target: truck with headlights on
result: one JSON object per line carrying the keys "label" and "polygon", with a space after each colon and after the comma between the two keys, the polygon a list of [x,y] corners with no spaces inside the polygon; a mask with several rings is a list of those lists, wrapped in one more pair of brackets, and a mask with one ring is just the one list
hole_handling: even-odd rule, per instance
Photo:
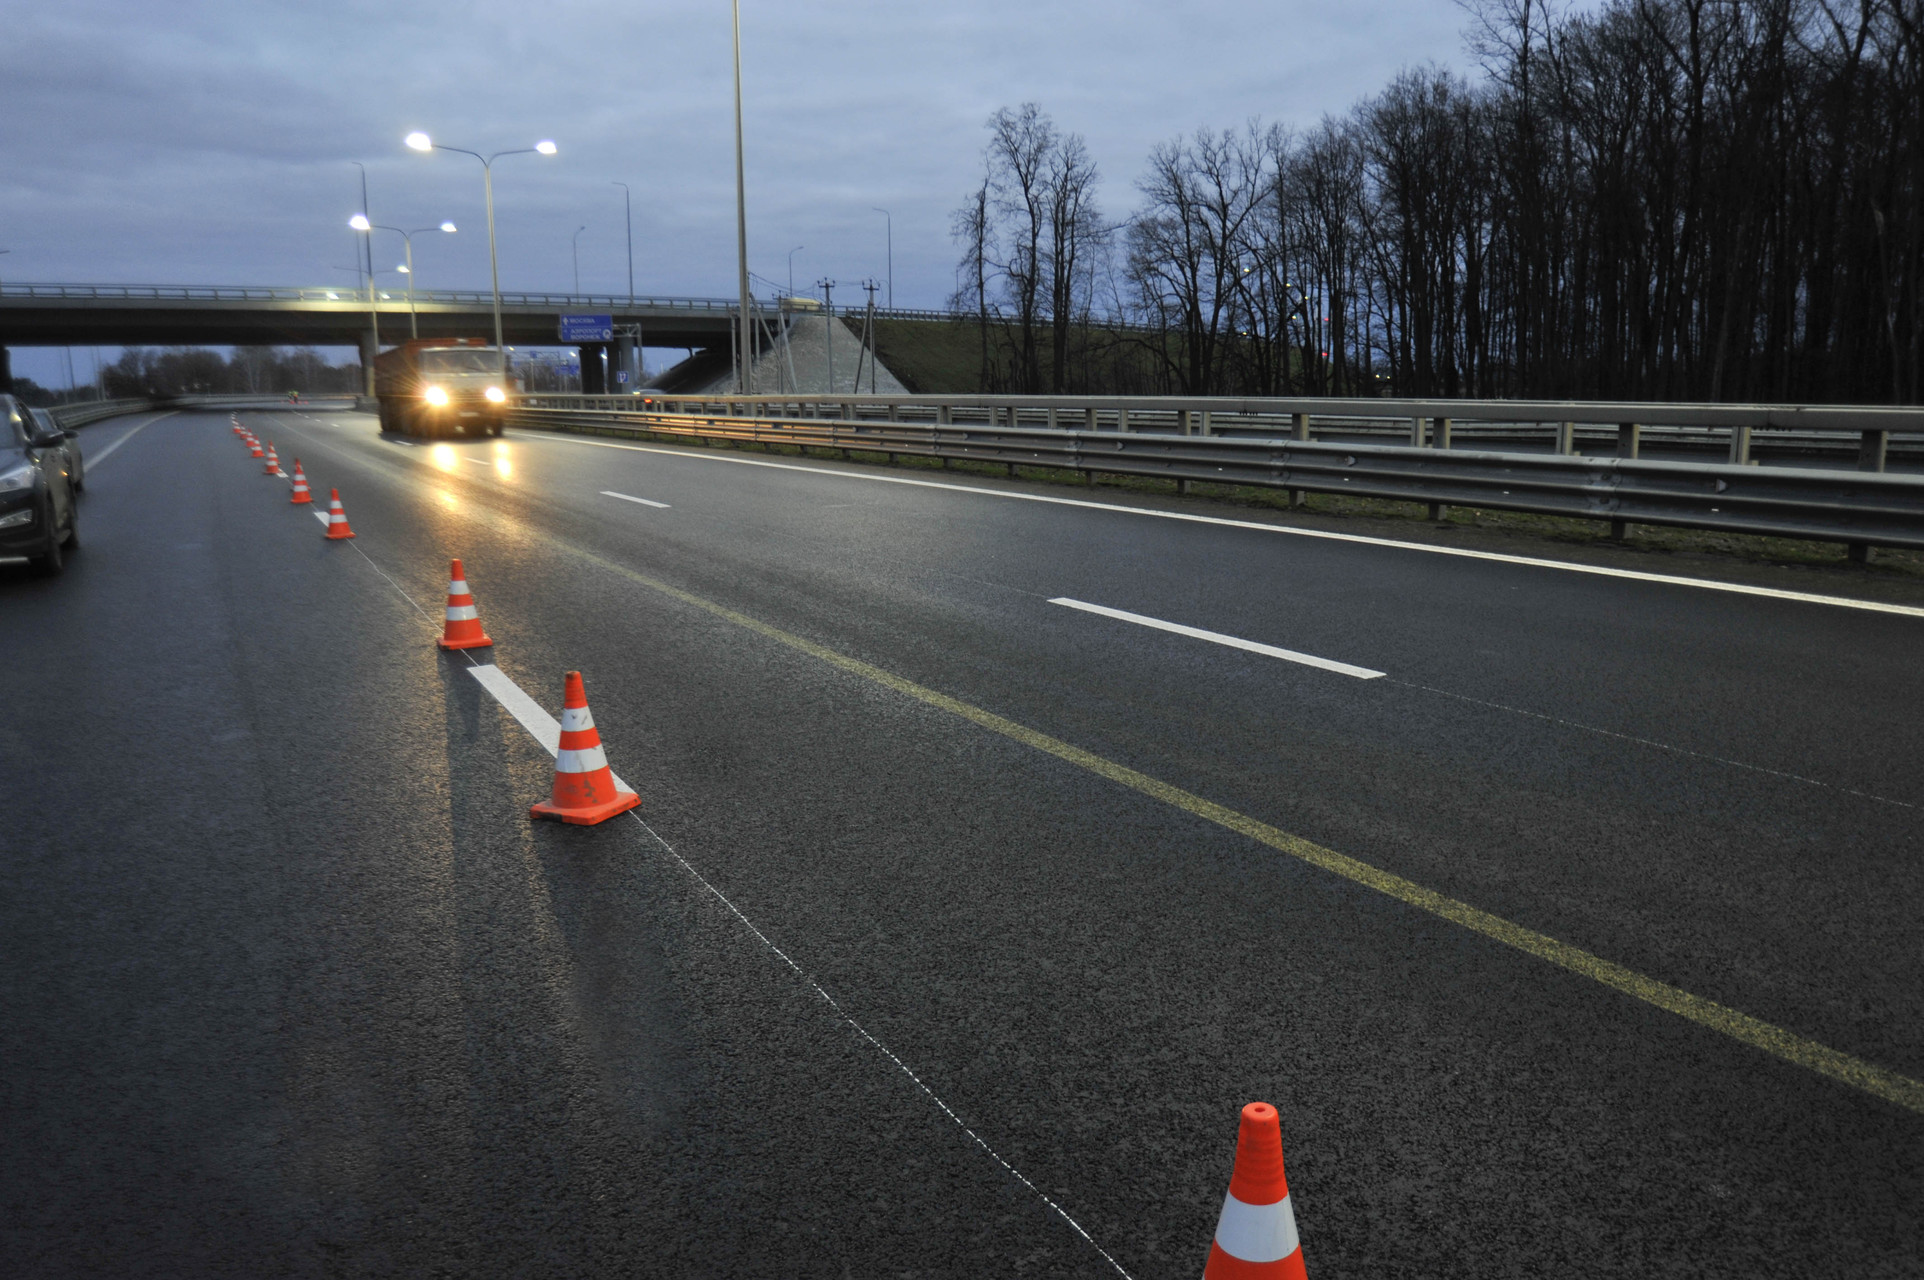
{"label": "truck with headlights on", "polygon": [[415,339],[378,355],[375,361],[375,388],[378,399],[380,428],[383,432],[434,438],[462,435],[501,435],[514,385],[505,376],[501,350],[481,339]]}

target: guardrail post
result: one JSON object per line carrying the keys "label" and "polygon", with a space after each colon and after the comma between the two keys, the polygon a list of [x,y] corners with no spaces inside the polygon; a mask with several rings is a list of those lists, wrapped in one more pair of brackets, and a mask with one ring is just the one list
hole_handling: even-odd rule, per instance
{"label": "guardrail post", "polygon": [[1859,471],[1884,472],[1886,468],[1889,434],[1887,430],[1864,430],[1861,436],[1857,467]]}
{"label": "guardrail post", "polygon": [[[1618,445],[1617,456],[1621,459],[1637,459],[1640,451],[1640,423],[1620,423],[1618,431]],[[1620,519],[1612,519],[1610,537],[1614,540],[1621,541],[1627,537],[1628,522]]]}
{"label": "guardrail post", "polygon": [[1200,434],[1206,437],[1213,434],[1213,412],[1206,409],[1201,411]]}
{"label": "guardrail post", "polygon": [[1409,443],[1411,447],[1423,447],[1425,443],[1425,419],[1421,416],[1416,416],[1411,419],[1410,438]]}
{"label": "guardrail post", "polygon": [[1058,409],[1052,405],[1047,411],[1047,429],[1054,430],[1058,429]]}
{"label": "guardrail post", "polygon": [[1746,424],[1739,424],[1731,427],[1728,457],[1728,462],[1733,465],[1749,465],[1752,440],[1752,427]]}
{"label": "guardrail post", "polygon": [[[1310,430],[1310,414],[1299,412],[1292,415],[1292,439],[1307,442],[1311,439]],[[1287,505],[1291,507],[1300,507],[1306,504],[1306,491],[1296,488],[1287,488]]]}
{"label": "guardrail post", "polygon": [[1577,453],[1576,436],[1576,423],[1569,421],[1558,423],[1557,430],[1555,452],[1561,455],[1573,455]]}
{"label": "guardrail post", "polygon": [[1097,409],[1089,407],[1084,409],[1084,430],[1093,432],[1098,429]]}
{"label": "guardrail post", "polygon": [[1129,429],[1129,410],[1125,407],[1119,407],[1117,411],[1117,432],[1126,433]]}
{"label": "guardrail post", "polygon": [[[1889,434],[1887,430],[1866,430],[1861,433],[1857,469],[1866,472],[1884,472],[1886,468]],[[1870,564],[1875,550],[1871,544],[1854,542],[1847,544],[1847,557],[1852,563]]]}
{"label": "guardrail post", "polygon": [[895,403],[891,402],[888,407],[888,416],[887,420],[892,423],[899,422],[900,418],[899,406]]}
{"label": "guardrail post", "polygon": [[[1452,419],[1445,417],[1435,417],[1432,421],[1431,447],[1446,450],[1450,448],[1452,425]],[[1440,522],[1447,517],[1448,508],[1446,504],[1431,501],[1428,505],[1428,518],[1434,522]]]}

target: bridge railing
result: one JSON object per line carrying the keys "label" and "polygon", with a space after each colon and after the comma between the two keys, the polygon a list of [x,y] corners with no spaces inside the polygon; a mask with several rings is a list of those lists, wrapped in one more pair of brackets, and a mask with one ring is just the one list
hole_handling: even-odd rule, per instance
{"label": "bridge railing", "polygon": [[[1847,543],[1859,559],[1875,545],[1924,549],[1924,477],[1881,474],[1890,434],[1924,435],[1924,410],[1836,407],[1425,401],[1273,401],[946,397],[598,397],[530,395],[519,399],[513,421],[524,427],[603,434],[697,438],[982,462],[1080,472],[1092,484],[1100,473],[1173,479],[1179,492],[1196,483],[1258,486],[1304,493],[1327,493],[1428,503],[1433,517],[1459,505],[1608,520],[1618,537],[1634,522]],[[1746,466],[1754,432],[1780,429],[1860,443],[1858,470]],[[1549,423],[1566,448],[1537,454],[1452,448],[1455,417],[1466,413],[1493,427]],[[1659,462],[1636,457],[1643,429],[1652,422],[1680,431],[1723,431],[1730,456],[1721,462]],[[1327,426],[1400,424],[1412,437],[1402,445],[1311,438],[1319,419]],[[1577,455],[1567,445],[1578,424],[1609,426],[1620,443],[1619,457]]]}
{"label": "bridge railing", "polygon": [[[334,305],[347,311],[368,306],[365,286],[264,286],[34,283],[0,282],[0,306],[11,302],[138,303],[224,305],[249,304]],[[618,313],[647,311],[726,316],[736,314],[739,306],[733,298],[681,296],[502,292],[503,307]],[[417,289],[412,297],[415,307],[491,308],[493,293],[484,290]],[[938,320],[971,319],[939,310],[877,309],[878,318]],[[404,288],[377,289],[379,309],[384,313],[407,308],[409,296]],[[834,313],[845,319],[865,315],[865,308],[837,306]],[[774,308],[757,303],[759,315],[772,317]],[[816,310],[790,313],[797,316],[821,314]]]}

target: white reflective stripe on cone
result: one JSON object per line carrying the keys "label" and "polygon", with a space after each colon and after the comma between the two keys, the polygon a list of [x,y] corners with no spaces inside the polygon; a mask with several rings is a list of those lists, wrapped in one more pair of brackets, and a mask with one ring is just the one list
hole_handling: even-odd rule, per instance
{"label": "white reflective stripe on cone", "polygon": [[1226,1195],[1215,1236],[1215,1243],[1231,1256],[1246,1262],[1261,1263],[1280,1261],[1298,1249],[1299,1241],[1289,1197],[1269,1205],[1251,1205]]}
{"label": "white reflective stripe on cone", "polygon": [[557,753],[556,762],[556,771],[560,773],[587,773],[606,768],[607,764],[603,749],[599,745],[591,748],[562,750]]}
{"label": "white reflective stripe on cone", "polygon": [[589,707],[564,708],[560,723],[562,731],[566,732],[587,730],[595,727]]}
{"label": "white reflective stripe on cone", "polygon": [[466,606],[450,606],[446,608],[446,620],[451,622],[458,621],[474,620],[478,618],[477,608],[471,604]]}
{"label": "white reflective stripe on cone", "polygon": [[450,580],[448,594],[457,596],[471,594],[465,580]]}

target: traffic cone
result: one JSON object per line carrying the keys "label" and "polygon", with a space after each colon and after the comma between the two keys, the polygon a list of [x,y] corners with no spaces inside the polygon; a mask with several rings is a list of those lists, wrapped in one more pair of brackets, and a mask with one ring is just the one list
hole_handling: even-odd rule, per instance
{"label": "traffic cone", "polygon": [[594,825],[639,805],[639,797],[633,793],[617,790],[586,700],[580,672],[566,674],[564,704],[551,802],[531,805],[531,816],[556,818],[577,825]]}
{"label": "traffic cone", "polygon": [[258,439],[250,435],[246,440],[250,448],[250,456],[257,458],[264,457],[263,449]]}
{"label": "traffic cone", "polygon": [[292,486],[291,504],[307,504],[312,502],[310,490],[299,459],[296,457]]}
{"label": "traffic cone", "polygon": [[325,537],[330,540],[349,539],[356,536],[349,525],[338,495],[338,489],[331,489],[327,531]]}
{"label": "traffic cone", "polygon": [[1204,1272],[1205,1280],[1306,1280],[1306,1273],[1285,1177],[1278,1113],[1272,1105],[1255,1101],[1242,1108],[1234,1169]]}
{"label": "traffic cone", "polygon": [[267,447],[264,474],[272,476],[280,474],[276,451],[270,441]]}
{"label": "traffic cone", "polygon": [[473,599],[465,579],[461,560],[457,558],[451,562],[443,637],[437,642],[441,648],[450,650],[465,649],[492,645],[492,640],[483,631]]}

